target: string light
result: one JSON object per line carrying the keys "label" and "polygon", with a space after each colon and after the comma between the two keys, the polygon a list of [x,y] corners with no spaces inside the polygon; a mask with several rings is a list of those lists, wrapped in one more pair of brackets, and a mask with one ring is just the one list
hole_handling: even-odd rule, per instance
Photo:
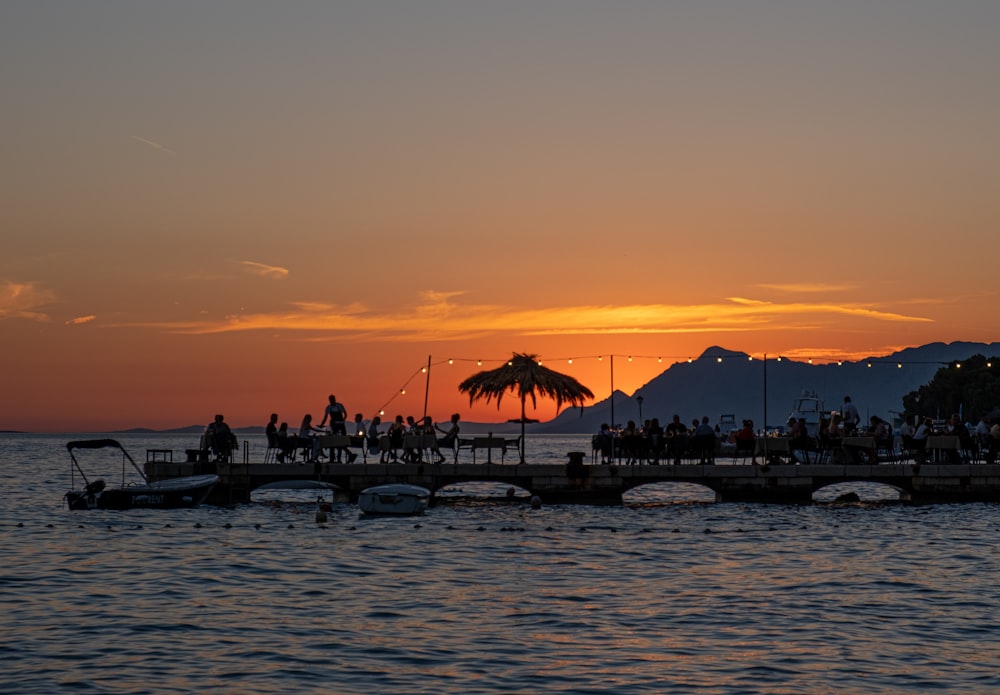
{"label": "string light", "polygon": [[[396,398],[407,393],[407,388],[411,381],[419,375],[427,375],[431,367],[446,363],[453,366],[456,361],[474,362],[477,366],[482,367],[484,359],[452,358],[420,367],[411,376],[388,401],[377,412],[382,417],[386,412],[385,408]],[[962,369],[962,362],[913,361],[904,364],[911,364],[938,365],[945,368],[950,367],[957,369]],[[864,365],[870,369],[877,365],[892,365],[891,360],[865,360]],[[627,355],[627,360],[631,363],[636,360],[655,359],[650,355]],[[580,359],[591,359],[596,356],[581,356],[559,357],[566,360],[569,365]],[[767,357],[766,352],[763,358],[747,355],[748,362],[761,361],[766,363]],[[844,366],[846,362],[842,359],[829,359],[829,365]],[[707,356],[696,358],[686,357],[688,364],[712,358]],[[714,357],[716,364],[722,364],[724,360],[722,355]],[[784,361],[784,356],[779,354],[772,358],[776,362]],[[904,361],[895,361],[897,369],[903,369]],[[660,355],[655,357],[657,363],[662,365],[664,357]],[[605,355],[596,355],[597,362],[603,362]],[[812,366],[815,362],[814,358],[807,358],[807,363]],[[615,354],[609,353],[613,369]],[[992,361],[984,363],[987,368],[992,368]],[[680,356],[668,356],[678,360],[685,359]],[[513,366],[513,360],[507,360],[507,366]],[[542,359],[536,359],[539,366],[543,364]],[[501,364],[504,360],[495,360]]]}

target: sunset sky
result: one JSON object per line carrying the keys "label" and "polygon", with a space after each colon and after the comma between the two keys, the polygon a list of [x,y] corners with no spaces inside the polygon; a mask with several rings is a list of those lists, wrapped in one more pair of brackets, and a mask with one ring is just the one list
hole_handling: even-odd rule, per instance
{"label": "sunset sky", "polygon": [[[470,407],[457,383],[520,352],[537,353],[546,365],[577,377],[602,400],[611,392],[608,356],[615,355],[614,387],[630,393],[670,365],[711,347],[825,360],[879,355],[932,341],[1000,340],[997,233],[1000,210],[1000,2],[963,0],[610,2],[581,0],[282,2],[247,0],[143,2],[8,0],[0,4],[0,86],[1,90],[0,333],[4,361],[0,429],[62,432],[204,424],[218,411],[234,426],[263,425],[272,410],[296,427],[306,411],[319,418],[329,393],[363,415],[423,414],[428,356],[432,363],[427,414],[483,421],[517,417],[516,399]],[[552,418],[552,405],[541,402],[533,417]]]}

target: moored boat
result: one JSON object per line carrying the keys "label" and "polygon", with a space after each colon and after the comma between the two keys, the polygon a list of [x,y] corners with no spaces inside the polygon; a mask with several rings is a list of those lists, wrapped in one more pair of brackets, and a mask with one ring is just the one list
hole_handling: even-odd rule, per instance
{"label": "moored boat", "polygon": [[803,390],[800,396],[794,400],[792,410],[789,417],[798,420],[804,418],[808,434],[813,437],[818,436],[821,419],[828,416],[823,400],[813,391]]}
{"label": "moored boat", "polygon": [[364,490],[359,494],[358,505],[365,514],[391,515],[415,515],[422,514],[428,506],[430,495],[429,489],[414,485],[402,483],[375,486]]}
{"label": "moored boat", "polygon": [[[84,484],[82,489],[72,489],[64,495],[70,510],[106,509],[111,510],[123,510],[139,508],[156,509],[167,509],[195,507],[201,504],[220,479],[218,475],[206,474],[149,482],[142,470],[120,443],[113,439],[70,441],[67,446],[71,459],[71,488],[75,483],[75,477],[78,473]],[[122,484],[118,487],[108,487],[104,479],[97,478],[90,480],[84,472],[74,451],[81,449],[117,449],[122,454]],[[132,484],[126,482],[127,464],[131,464],[140,477]]]}

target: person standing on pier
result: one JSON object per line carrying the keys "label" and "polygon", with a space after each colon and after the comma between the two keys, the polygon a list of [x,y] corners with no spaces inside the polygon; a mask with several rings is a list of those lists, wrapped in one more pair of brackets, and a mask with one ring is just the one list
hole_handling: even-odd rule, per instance
{"label": "person standing on pier", "polygon": [[343,404],[338,402],[335,395],[331,394],[328,398],[329,402],[325,409],[324,414],[319,426],[321,428],[326,424],[329,418],[330,433],[334,435],[347,435],[346,422],[347,410]]}
{"label": "person standing on pier", "polygon": [[861,419],[858,409],[852,402],[850,396],[844,396],[844,404],[841,410],[842,420],[842,426],[846,436],[852,436],[856,431],[860,423]]}

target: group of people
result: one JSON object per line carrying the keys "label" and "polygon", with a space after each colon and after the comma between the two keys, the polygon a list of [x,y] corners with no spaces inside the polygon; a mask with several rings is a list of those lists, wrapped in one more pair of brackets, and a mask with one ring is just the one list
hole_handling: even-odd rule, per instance
{"label": "group of people", "polygon": [[671,422],[661,427],[658,417],[644,420],[642,427],[638,427],[634,421],[629,420],[624,428],[614,431],[606,422],[601,425],[598,433],[593,438],[594,452],[600,452],[602,463],[611,463],[616,459],[624,459],[627,465],[647,461],[656,465],[662,460],[679,464],[684,456],[696,456],[701,463],[714,463],[718,432],[710,423],[708,416],[693,420],[690,426],[683,423],[679,415],[674,415]]}
{"label": "group of people", "polygon": [[[432,451],[438,456],[437,463],[446,460],[440,450],[453,448],[458,437],[460,416],[456,413],[452,415],[447,429],[435,424],[430,416],[425,417],[418,422],[412,415],[405,419],[399,414],[385,431],[381,431],[382,419],[377,415],[367,422],[361,413],[355,414],[349,428],[347,408],[331,394],[319,425],[314,425],[312,415],[307,413],[303,418],[297,433],[289,433],[287,422],[278,423],[278,415],[272,412],[265,430],[269,448],[277,449],[276,460],[280,463],[295,459],[298,452],[302,452],[303,462],[318,462],[326,455],[332,461],[353,463],[358,456],[347,447],[366,448],[372,454],[381,453],[380,462],[401,461],[408,462],[421,460],[422,451],[404,447],[404,437],[415,434],[434,435]],[[325,454],[321,438],[326,435],[348,436],[349,445],[330,448]]]}
{"label": "group of people", "polygon": [[422,450],[414,447],[405,447],[407,436],[424,436],[431,445],[429,450],[438,457],[436,463],[442,463],[447,459],[442,453],[442,449],[454,449],[460,430],[459,424],[460,416],[457,412],[451,416],[447,429],[434,422],[430,415],[418,420],[411,415],[404,420],[403,415],[397,415],[384,434],[377,431],[379,418],[373,418],[374,430],[369,432],[369,450],[381,452],[380,462],[419,462],[422,457]]}
{"label": "group of people", "polygon": [[938,435],[958,437],[959,448],[947,450],[948,461],[952,463],[961,463],[967,453],[982,454],[985,462],[991,464],[996,462],[1000,446],[1000,422],[991,422],[988,414],[983,413],[973,431],[964,423],[960,415],[955,413],[939,428],[933,419],[926,417],[918,420],[912,415],[907,415],[899,432],[903,447],[918,461],[924,461],[926,457],[926,448],[928,437]]}

